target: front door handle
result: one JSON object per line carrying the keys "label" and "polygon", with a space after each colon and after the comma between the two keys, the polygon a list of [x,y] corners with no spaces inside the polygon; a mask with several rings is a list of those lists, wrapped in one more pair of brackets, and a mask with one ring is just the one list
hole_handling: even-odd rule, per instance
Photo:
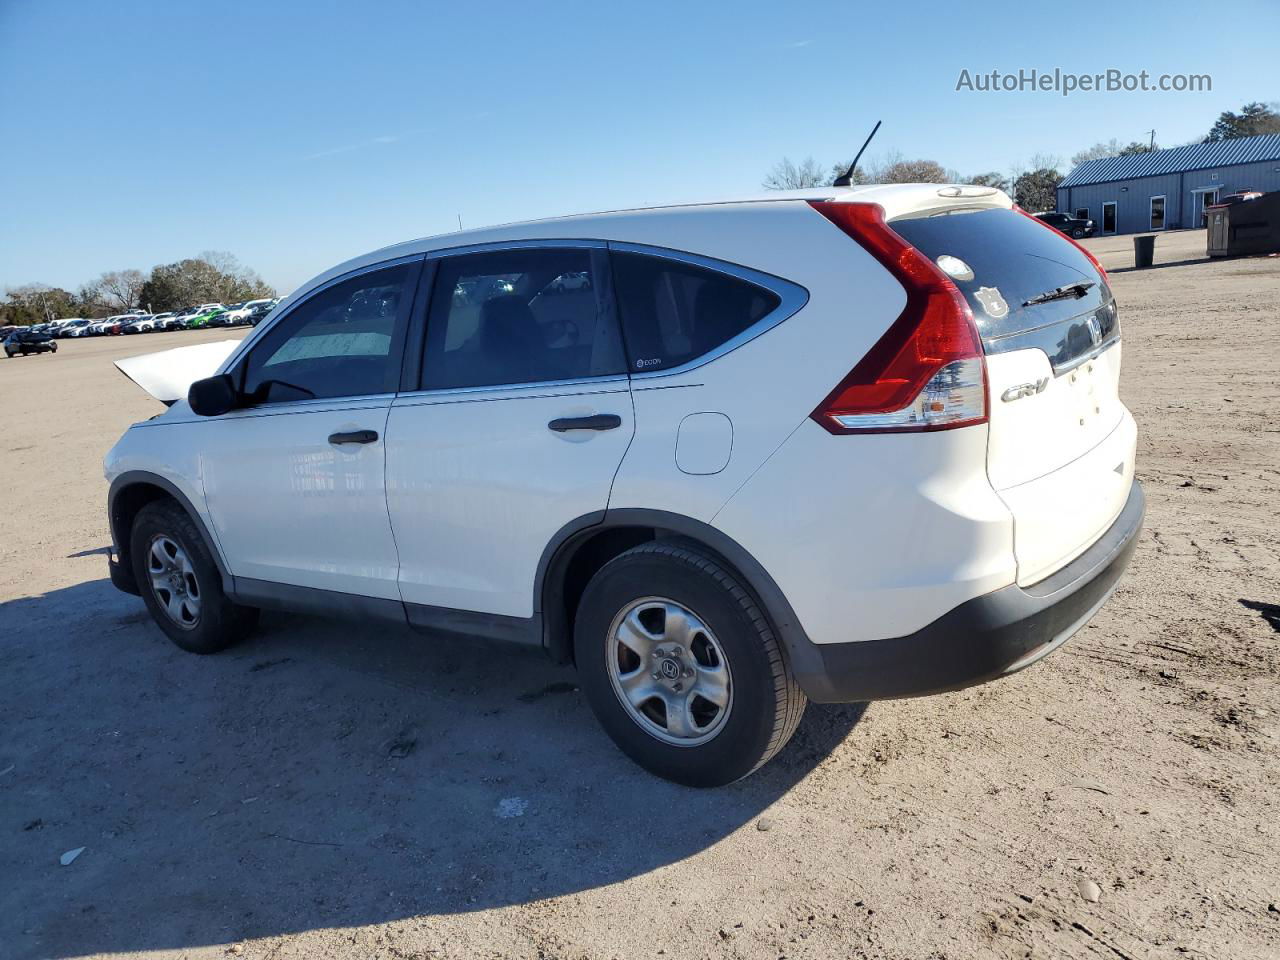
{"label": "front door handle", "polygon": [[379,434],[373,430],[357,430],[348,432],[337,432],[329,435],[328,440],[329,444],[368,444],[377,441]]}
{"label": "front door handle", "polygon": [[557,432],[566,432],[572,430],[586,430],[601,431],[615,429],[621,426],[622,421],[620,416],[615,414],[599,414],[590,416],[554,419],[548,423],[548,429]]}

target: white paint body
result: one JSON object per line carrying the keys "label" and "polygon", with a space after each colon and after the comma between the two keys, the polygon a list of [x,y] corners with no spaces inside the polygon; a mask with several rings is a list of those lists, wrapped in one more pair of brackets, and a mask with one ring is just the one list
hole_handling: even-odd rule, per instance
{"label": "white paint body", "polygon": [[[1036,349],[987,358],[991,422],[938,432],[840,436],[825,432],[809,415],[894,321],[906,301],[902,286],[869,255],[805,202],[812,197],[879,202],[890,216],[940,201],[934,184],[816,191],[729,203],[622,212],[514,225],[402,243],[341,265],[290,295],[221,365],[225,371],[317,285],[369,264],[466,245],[527,240],[584,239],[637,243],[690,252],[784,278],[809,292],[800,312],[735,349],[693,369],[543,385],[288,403],[203,419],[178,402],[166,414],[130,429],[107,457],[107,479],[138,468],[176,483],[208,526],[232,576],[510,617],[532,616],[538,563],[557,530],[588,513],[629,508],[667,511],[712,525],[744,547],[777,582],[814,643],[872,640],[910,634],[969,599],[1015,583],[1028,585],[1062,567],[1093,543],[1119,513],[1132,480],[1136,428],[1118,397],[1119,346],[1102,353],[1070,383],[1052,377],[1046,355]],[[622,428],[600,433],[547,431],[550,419],[599,413],[620,415]],[[325,442],[330,431],[378,430],[379,441],[347,452]],[[1042,395],[1000,404],[1001,390],[1047,374],[1052,382]],[[984,203],[1008,208],[1009,199],[998,193]]]}

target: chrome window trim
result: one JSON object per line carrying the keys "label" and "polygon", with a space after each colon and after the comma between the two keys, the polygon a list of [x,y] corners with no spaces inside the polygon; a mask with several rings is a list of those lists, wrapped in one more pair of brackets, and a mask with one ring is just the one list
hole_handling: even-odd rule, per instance
{"label": "chrome window trim", "polygon": [[424,254],[416,253],[368,265],[351,270],[309,289],[295,300],[287,305],[286,309],[274,315],[270,314],[260,322],[230,355],[220,368],[216,371],[215,375],[230,372],[247,352],[252,349],[253,345],[298,308],[311,300],[314,296],[335,285],[365,274],[392,267],[416,263],[424,261]]}
{"label": "chrome window trim", "polygon": [[215,418],[199,418],[205,420],[241,419],[253,417],[332,412],[363,409],[385,409],[396,399],[396,393],[385,392],[378,394],[344,397],[303,399],[239,408]]}
{"label": "chrome window trim", "polygon": [[733,263],[674,249],[645,244],[609,240],[607,246],[610,252],[632,253],[689,264],[737,278],[769,291],[779,298],[779,305],[751,326],[711,350],[675,367],[645,372],[630,372],[631,380],[637,383],[686,373],[726,355],[767,332],[793,316],[807,304],[810,295],[807,289],[789,280]]}
{"label": "chrome window trim", "polygon": [[[627,392],[630,377],[624,373],[553,381],[533,381],[524,383],[429,389],[399,393],[396,398],[396,406],[416,406],[439,402],[460,402],[475,399],[490,399],[474,395],[499,392],[520,391],[513,396],[491,399],[517,399],[530,397],[537,398],[566,395],[609,394]],[[617,383],[617,389],[606,389],[610,383]],[[574,389],[582,387],[591,387],[596,389],[586,390]],[[399,403],[406,400],[420,402],[414,403]]]}

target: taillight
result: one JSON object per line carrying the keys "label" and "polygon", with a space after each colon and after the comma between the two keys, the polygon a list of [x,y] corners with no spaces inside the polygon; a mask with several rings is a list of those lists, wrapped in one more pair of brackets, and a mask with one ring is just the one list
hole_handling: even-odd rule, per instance
{"label": "taillight", "polygon": [[1105,270],[1099,261],[1091,252],[1069,235],[1059,230],[1015,204],[1013,210],[1043,227],[1052,231],[1061,238],[1065,239],[1074,246],[1090,261],[1100,274],[1103,281],[1109,285],[1109,279]]}
{"label": "taillight", "polygon": [[898,432],[938,430],[984,423],[987,419],[986,363],[972,313],[963,294],[937,266],[893,231],[885,222],[883,208],[873,203],[811,202],[812,207],[861,245],[901,283],[907,294],[907,305],[889,329],[810,416],[833,434]]}

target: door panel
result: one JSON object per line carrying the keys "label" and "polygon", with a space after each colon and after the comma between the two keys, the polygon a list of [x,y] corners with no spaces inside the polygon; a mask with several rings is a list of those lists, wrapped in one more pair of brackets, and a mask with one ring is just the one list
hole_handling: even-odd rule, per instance
{"label": "door panel", "polygon": [[410,258],[370,267],[320,286],[253,338],[230,372],[247,407],[200,423],[201,474],[210,516],[233,576],[398,601],[398,560],[386,507],[384,438],[389,408],[400,377],[402,353],[422,259]]}
{"label": "door panel", "polygon": [[634,431],[632,400],[602,242],[536,243],[502,245],[441,258],[435,263],[418,392],[402,395],[393,403],[387,426],[387,503],[400,555],[400,591],[405,603],[524,618],[533,616],[533,587],[539,560],[550,539],[567,523],[607,508],[612,482]]}
{"label": "door panel", "polygon": [[[265,412],[260,409],[237,412],[199,424],[202,476],[208,509],[233,576],[396,600],[398,559],[384,500],[384,440],[390,397],[363,400],[280,405]],[[374,430],[380,439],[369,443],[329,443],[330,434]]]}
{"label": "door panel", "polygon": [[[525,618],[533,614],[533,587],[538,564],[546,545],[562,527],[581,516],[606,509],[613,479],[635,429],[627,378],[558,387],[535,386],[402,397],[394,402],[387,425],[387,500],[400,558],[400,591],[404,602]],[[619,426],[606,429],[551,429],[553,420],[615,415]]]}

